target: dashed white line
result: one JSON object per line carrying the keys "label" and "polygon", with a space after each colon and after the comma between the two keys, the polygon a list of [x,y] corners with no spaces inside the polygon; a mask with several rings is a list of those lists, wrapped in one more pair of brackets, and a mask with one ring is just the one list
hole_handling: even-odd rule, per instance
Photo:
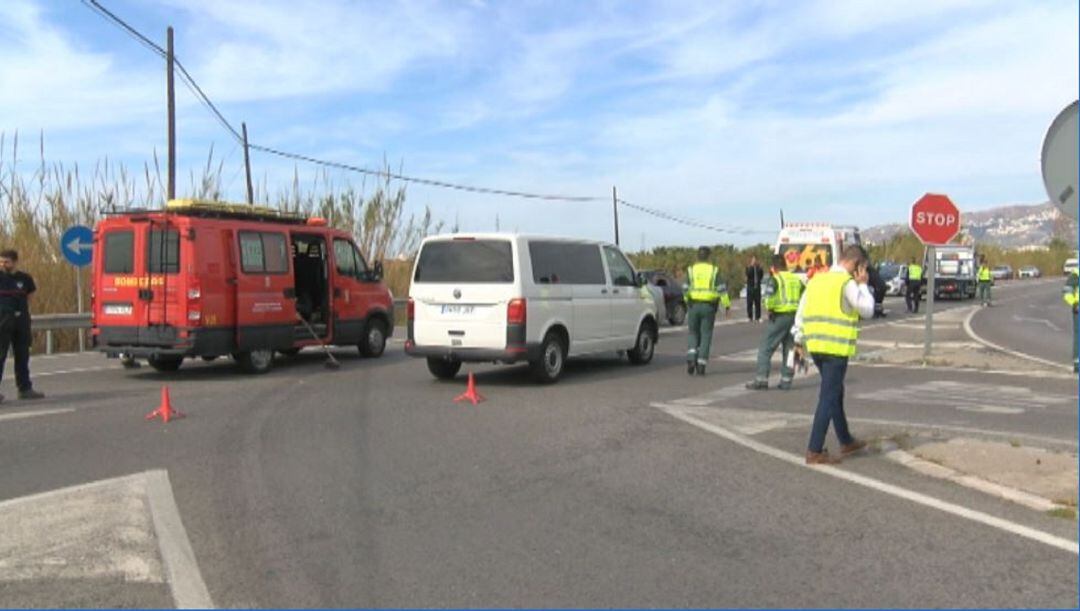
{"label": "dashed white line", "polygon": [[30,418],[66,413],[72,413],[76,411],[74,408],[62,408],[58,409],[53,409],[18,412],[13,412],[0,414],[0,421],[14,420]]}
{"label": "dashed white line", "polygon": [[811,467],[806,465],[803,457],[775,448],[697,418],[677,406],[661,404],[653,405],[676,418],[752,450],[789,463],[801,468],[805,468],[887,494],[1026,538],[1080,556],[1080,546],[1077,542],[962,506],[862,475],[830,466],[820,465]]}

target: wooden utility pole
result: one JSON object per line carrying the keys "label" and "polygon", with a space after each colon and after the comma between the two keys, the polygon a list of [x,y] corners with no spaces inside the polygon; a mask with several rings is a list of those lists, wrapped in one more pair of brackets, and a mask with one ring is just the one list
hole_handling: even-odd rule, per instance
{"label": "wooden utility pole", "polygon": [[242,132],[244,152],[244,160],[246,176],[247,202],[250,206],[254,204],[253,189],[249,151],[248,134],[246,126],[246,122],[242,122]]}
{"label": "wooden utility pole", "polygon": [[612,190],[613,194],[613,203],[614,225],[614,237],[616,246],[618,246],[620,241],[619,236],[618,206],[617,190],[614,185]]}
{"label": "wooden utility pole", "polygon": [[170,25],[167,29],[167,102],[168,124],[168,171],[167,200],[175,199],[176,193],[176,150],[174,67],[174,36],[173,29]]}

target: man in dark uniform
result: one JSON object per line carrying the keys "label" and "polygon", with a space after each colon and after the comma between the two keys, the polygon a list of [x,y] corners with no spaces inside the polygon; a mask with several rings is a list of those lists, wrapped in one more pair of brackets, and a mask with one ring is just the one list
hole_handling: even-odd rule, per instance
{"label": "man in dark uniform", "polygon": [[758,262],[756,256],[751,255],[749,262],[745,270],[746,275],[747,307],[747,311],[748,319],[752,322],[760,322],[761,315],[762,284],[764,277],[764,272],[761,266]]}
{"label": "man in dark uniform", "polygon": [[[38,399],[45,396],[33,389],[29,371],[29,353],[31,342],[31,326],[29,304],[29,296],[37,290],[33,280],[30,275],[17,270],[18,254],[13,250],[0,251],[0,380],[2,380],[3,370],[9,349],[14,353],[16,383],[19,399]],[[0,403],[4,396],[0,395]]]}

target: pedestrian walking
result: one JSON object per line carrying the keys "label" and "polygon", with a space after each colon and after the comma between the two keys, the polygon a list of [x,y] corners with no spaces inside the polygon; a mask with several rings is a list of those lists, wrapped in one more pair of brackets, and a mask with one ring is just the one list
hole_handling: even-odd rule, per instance
{"label": "pedestrian walking", "polygon": [[[37,290],[32,276],[18,270],[18,253],[14,250],[2,250],[0,254],[0,380],[2,380],[4,367],[9,351],[13,353],[16,383],[19,399],[39,399],[45,395],[33,389],[29,369],[29,352],[31,344],[31,324],[29,304],[30,296]],[[4,395],[0,395],[1,403]]]}
{"label": "pedestrian walking", "polygon": [[749,262],[745,269],[747,302],[746,303],[748,319],[752,322],[761,322],[762,286],[764,272],[755,255],[751,255]]}
{"label": "pedestrian walking", "polygon": [[840,261],[827,272],[816,274],[807,286],[797,311],[792,332],[795,338],[798,356],[808,352],[819,371],[821,379],[819,395],[805,460],[807,464],[833,464],[839,461],[839,457],[830,456],[825,449],[825,440],[830,421],[840,444],[840,455],[846,456],[866,446],[865,441],[857,439],[850,433],[844,409],[844,383],[849,359],[855,355],[860,319],[872,317],[874,302],[868,287],[868,255],[861,246],[849,246],[843,251]]}
{"label": "pedestrian walking", "polygon": [[1069,305],[1072,311],[1073,330],[1072,337],[1072,353],[1073,369],[1074,373],[1080,373],[1080,350],[1078,333],[1080,330],[1078,317],[1080,317],[1080,269],[1074,268],[1069,275],[1063,293],[1063,298],[1066,304]]}
{"label": "pedestrian walking", "polygon": [[767,311],[768,325],[759,345],[755,379],[745,385],[747,389],[754,390],[767,390],[772,357],[778,347],[782,347],[781,377],[778,389],[789,390],[794,376],[794,368],[788,364],[788,356],[794,345],[794,339],[791,332],[803,289],[802,281],[794,274],[787,271],[784,257],[778,254],[773,256],[769,277],[764,285],[765,307]]}
{"label": "pedestrian walking", "polygon": [[919,305],[922,295],[923,269],[913,257],[907,266],[905,278],[905,301],[907,309],[909,313],[918,313]]}
{"label": "pedestrian walking", "polygon": [[730,300],[726,286],[720,278],[718,267],[710,262],[711,250],[703,246],[698,249],[697,257],[698,261],[687,269],[686,279],[688,284],[684,285],[684,293],[688,308],[687,322],[688,332],[687,373],[691,375],[704,375],[709,356],[716,316],[720,305],[724,305],[726,318],[730,311]]}
{"label": "pedestrian walking", "polygon": [[979,296],[982,306],[987,307],[992,305],[991,290],[993,283],[993,278],[990,266],[987,262],[985,255],[980,255],[980,264],[977,276],[977,283]]}

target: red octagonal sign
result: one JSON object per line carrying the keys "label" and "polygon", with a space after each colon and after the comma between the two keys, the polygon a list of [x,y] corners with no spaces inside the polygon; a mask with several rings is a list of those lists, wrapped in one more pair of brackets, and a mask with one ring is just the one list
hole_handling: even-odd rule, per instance
{"label": "red octagonal sign", "polygon": [[912,206],[909,224],[911,229],[925,245],[943,245],[948,243],[960,232],[960,212],[946,195],[928,193],[923,196]]}

